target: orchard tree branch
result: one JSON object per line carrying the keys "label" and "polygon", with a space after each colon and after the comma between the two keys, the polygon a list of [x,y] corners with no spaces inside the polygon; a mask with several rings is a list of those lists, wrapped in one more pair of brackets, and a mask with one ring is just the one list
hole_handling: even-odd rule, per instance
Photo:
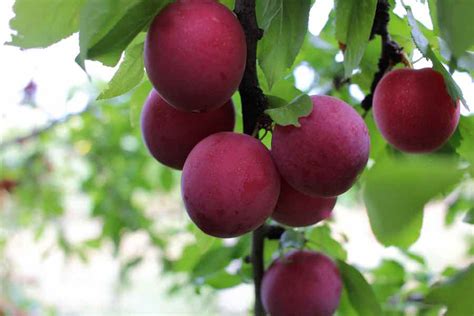
{"label": "orchard tree branch", "polygon": [[377,35],[381,36],[381,41],[382,49],[381,56],[378,62],[378,71],[375,73],[371,87],[370,93],[366,96],[362,102],[362,107],[366,113],[371,109],[373,101],[373,95],[378,84],[385,74],[397,64],[401,62],[409,66],[409,63],[403,51],[403,49],[398,43],[391,39],[391,37],[388,31],[388,26],[390,19],[390,5],[388,0],[378,0],[376,11],[371,33],[370,40],[371,40]]}
{"label": "orchard tree branch", "polygon": [[36,138],[62,124],[67,122],[72,118],[80,115],[86,112],[91,108],[88,106],[83,110],[76,113],[71,113],[64,116],[58,119],[52,120],[48,122],[45,126],[38,128],[34,129],[29,133],[22,136],[11,139],[4,142],[0,144],[0,152],[14,145],[20,145],[28,141]]}
{"label": "orchard tree branch", "polygon": [[254,316],[264,316],[266,315],[264,307],[262,302],[260,289],[264,273],[264,244],[267,227],[265,224],[252,232],[252,246],[250,259],[253,269],[254,289],[255,293],[254,312]]}
{"label": "orchard tree branch", "polygon": [[[244,133],[258,138],[258,131],[264,126],[267,130],[272,121],[263,113],[269,104],[259,85],[257,74],[257,44],[263,35],[263,30],[259,28],[256,15],[256,5],[255,0],[236,0],[235,5],[235,12],[243,28],[246,37],[247,51],[246,67],[244,73],[239,89],[242,105],[242,112],[244,129]],[[264,242],[267,234],[268,226],[264,224],[252,233],[252,246],[250,258],[248,258],[253,268],[253,274],[255,289],[255,297],[254,314],[257,316],[265,316],[265,311],[262,302],[260,292],[261,284],[264,272]]]}
{"label": "orchard tree branch", "polygon": [[260,128],[268,126],[271,121],[268,116],[264,113],[268,106],[268,102],[259,85],[257,74],[257,43],[263,36],[263,30],[258,26],[255,8],[255,0],[236,0],[235,5],[235,12],[243,28],[246,37],[247,51],[247,56],[245,72],[239,88],[242,104],[242,109],[244,129],[244,133],[251,135],[257,135]]}

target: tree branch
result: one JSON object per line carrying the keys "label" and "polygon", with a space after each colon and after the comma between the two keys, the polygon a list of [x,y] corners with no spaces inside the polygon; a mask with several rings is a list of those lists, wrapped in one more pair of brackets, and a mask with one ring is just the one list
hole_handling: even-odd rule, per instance
{"label": "tree branch", "polygon": [[388,31],[388,25],[390,18],[390,5],[388,0],[378,0],[374,22],[372,28],[370,39],[372,40],[376,35],[380,35],[382,40],[382,51],[381,56],[378,62],[378,71],[375,73],[373,81],[371,85],[371,92],[366,96],[362,102],[362,107],[366,113],[371,109],[373,101],[373,95],[378,84],[387,71],[391,70],[395,65],[401,62],[409,64],[403,52],[403,48],[396,42],[392,40]]}
{"label": "tree branch", "polygon": [[244,133],[251,135],[255,135],[257,131],[267,123],[269,118],[263,113],[268,106],[268,101],[259,86],[257,74],[257,66],[256,62],[257,58],[257,41],[263,37],[263,31],[258,26],[255,9],[255,0],[236,0],[235,7],[235,12],[244,30],[247,44],[247,56],[245,72],[239,88],[242,104],[242,111],[244,123]]}
{"label": "tree branch", "polygon": [[13,145],[22,144],[29,140],[33,139],[53,129],[57,126],[66,122],[73,117],[78,116],[88,111],[90,107],[88,106],[83,110],[76,113],[71,113],[64,116],[58,119],[50,121],[48,124],[40,128],[37,128],[31,131],[29,134],[8,140],[0,144],[0,151],[2,151]]}
{"label": "tree branch", "polygon": [[255,291],[254,314],[256,316],[266,316],[265,310],[262,303],[260,289],[261,291],[261,283],[263,278],[264,272],[264,244],[267,227],[265,224],[252,232],[252,247],[250,261],[252,265],[253,269],[253,274]]}
{"label": "tree branch", "polygon": [[[256,7],[255,0],[236,0],[235,7],[235,12],[245,32],[247,48],[247,56],[245,72],[239,88],[239,91],[242,103],[242,113],[243,117],[244,133],[249,135],[258,136],[258,132],[260,128],[268,126],[271,122],[264,112],[268,105],[266,98],[259,86],[257,74],[257,46],[258,40],[262,38],[264,32],[258,26],[256,15]],[[255,299],[254,314],[257,316],[265,316],[265,311],[261,299],[260,291],[262,278],[264,273],[264,260],[263,256],[264,248],[264,242],[268,226],[264,224],[252,233],[252,247],[250,261],[253,267],[253,275],[255,287]]]}

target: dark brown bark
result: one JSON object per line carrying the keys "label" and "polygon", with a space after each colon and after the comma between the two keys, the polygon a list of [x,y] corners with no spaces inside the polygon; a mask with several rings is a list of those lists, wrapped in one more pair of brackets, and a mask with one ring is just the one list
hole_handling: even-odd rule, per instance
{"label": "dark brown bark", "polygon": [[263,35],[263,31],[258,27],[255,9],[255,0],[236,0],[235,7],[235,12],[245,32],[247,45],[247,56],[246,67],[243,78],[239,88],[242,104],[242,109],[244,128],[244,133],[251,135],[255,135],[256,131],[260,127],[262,122],[265,118],[264,112],[267,107],[267,101],[259,85],[257,74],[257,44]]}
{"label": "dark brown bark", "polygon": [[[235,12],[245,32],[247,47],[247,56],[245,72],[241,83],[239,89],[242,105],[242,113],[243,117],[244,133],[249,135],[258,136],[258,132],[260,128],[265,126],[264,122],[269,120],[264,113],[267,106],[267,101],[259,85],[257,74],[257,44],[263,35],[263,31],[258,26],[256,14],[256,7],[255,0],[236,0],[235,7]],[[264,243],[267,232],[268,226],[264,224],[252,233],[252,246],[250,258],[248,258],[253,267],[253,276],[255,287],[255,296],[254,315],[259,316],[263,316],[266,314],[261,300],[260,289],[264,271]]]}
{"label": "dark brown bark", "polygon": [[373,95],[378,84],[387,71],[391,70],[393,66],[401,62],[407,63],[403,52],[403,48],[396,42],[392,40],[388,31],[388,24],[390,20],[390,5],[388,0],[379,0],[377,4],[376,13],[371,33],[370,39],[373,39],[377,35],[381,35],[382,45],[382,51],[381,56],[378,62],[378,71],[375,73],[373,81],[371,85],[371,92],[366,96],[362,102],[362,108],[367,112],[371,109],[373,101]]}

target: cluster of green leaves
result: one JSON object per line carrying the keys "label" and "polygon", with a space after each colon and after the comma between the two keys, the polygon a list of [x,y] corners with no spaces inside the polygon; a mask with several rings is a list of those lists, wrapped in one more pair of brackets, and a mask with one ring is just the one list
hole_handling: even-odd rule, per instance
{"label": "cluster of green leaves", "polygon": [[[45,226],[57,222],[58,243],[66,253],[87,259],[87,251],[110,241],[119,251],[121,240],[130,232],[143,231],[147,233],[154,246],[165,251],[176,234],[191,234],[192,242],[186,245],[177,259],[164,256],[164,270],[169,273],[185,275],[184,284],[217,289],[229,288],[252,280],[252,269],[245,259],[249,252],[250,239],[247,235],[228,243],[203,235],[193,225],[160,230],[145,212],[145,206],[132,198],[142,191],[150,195],[170,192],[176,187],[177,174],[155,163],[142,146],[137,126],[140,109],[151,87],[145,76],[142,57],[145,34],[150,21],[169,0],[89,0],[71,1],[49,0],[17,0],[14,7],[15,15],[10,25],[16,32],[9,44],[24,48],[44,48],[79,31],[79,51],[75,61],[86,70],[86,60],[97,60],[108,66],[118,66],[117,72],[89,111],[61,126],[62,133],[46,133],[35,143],[2,154],[2,175],[20,181],[13,193],[16,211],[9,213],[8,224],[12,231],[19,226],[34,228],[39,238]],[[458,131],[444,148],[434,155],[419,157],[407,157],[389,147],[376,129],[370,114],[365,119],[371,135],[371,163],[352,193],[362,190],[372,229],[379,242],[386,246],[396,246],[419,265],[415,273],[406,270],[403,263],[386,259],[376,269],[362,271],[347,263],[347,254],[344,248],[345,238],[337,238],[330,223],[300,231],[288,230],[279,241],[267,241],[265,245],[265,263],[267,267],[282,250],[300,245],[328,254],[338,262],[345,286],[338,314],[343,315],[400,315],[413,306],[426,315],[437,312],[440,306],[446,306],[450,315],[471,315],[474,309],[465,296],[472,291],[473,266],[445,276],[446,281],[430,288],[430,284],[440,279],[432,275],[423,259],[407,250],[419,237],[423,219],[423,208],[429,201],[445,197],[457,187],[458,197],[445,216],[448,225],[462,213],[468,223],[473,223],[472,179],[474,175],[474,117],[462,117]],[[256,0],[258,21],[265,33],[257,51],[259,80],[271,106],[267,112],[277,124],[298,126],[298,119],[310,113],[312,104],[307,93],[327,94],[343,99],[360,111],[359,101],[350,92],[350,86],[368,94],[381,51],[380,37],[369,41],[377,0],[337,0],[320,35],[315,36],[306,31],[312,0]],[[450,73],[455,70],[474,74],[474,37],[469,26],[474,13],[473,1],[461,1],[457,6],[446,0],[428,0],[434,29],[430,30],[415,20],[409,8],[407,16],[401,17],[390,11],[389,32],[410,58],[417,47],[445,77],[453,97],[463,98]],[[103,225],[102,234],[79,244],[70,244],[58,220],[67,212],[65,198],[71,193],[61,180],[77,171],[65,168],[63,161],[75,158],[86,167],[86,173],[73,179],[79,186],[79,192],[87,196],[91,203],[91,217],[99,219]],[[315,74],[313,82],[305,92],[295,89],[294,66],[303,66]],[[142,261],[139,256],[123,262],[123,276]],[[341,62],[334,59],[344,47],[344,57]],[[416,288],[405,287],[407,280],[415,280]],[[232,9],[234,0],[221,1]],[[125,95],[111,102],[107,99]],[[58,150],[60,159],[52,157]],[[239,104],[238,94],[233,99]],[[237,127],[241,129],[241,117]]]}

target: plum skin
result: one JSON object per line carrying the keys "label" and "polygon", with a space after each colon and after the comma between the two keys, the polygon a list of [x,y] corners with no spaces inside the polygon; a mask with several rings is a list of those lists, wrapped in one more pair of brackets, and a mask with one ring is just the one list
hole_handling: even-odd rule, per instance
{"label": "plum skin", "polygon": [[208,136],[215,133],[225,131],[233,131],[235,123],[235,113],[233,104],[230,100],[223,106],[213,111],[202,113],[198,113],[186,112],[175,109],[159,96],[155,90],[152,90],[149,95],[142,110],[141,119],[141,127],[143,140],[148,150],[156,160],[169,167],[176,169],[181,170],[187,157],[196,144]]}
{"label": "plum skin", "polygon": [[282,178],[281,181],[281,189],[277,204],[271,218],[282,224],[293,227],[301,227],[313,225],[325,219],[329,218],[337,200],[337,197],[328,197],[330,198],[311,196],[307,195],[296,190],[292,187]]}
{"label": "plum skin", "polygon": [[342,286],[342,283],[339,271],[334,262],[326,256],[320,253],[304,250],[296,250],[286,254],[283,259],[280,258],[274,261],[270,267],[265,273],[262,282],[261,293],[263,304],[267,312],[273,316],[328,316],[333,315],[339,304]]}
{"label": "plum skin", "polygon": [[168,103],[177,108],[188,111],[206,111],[214,109],[224,104],[233,94],[237,90],[244,73],[247,52],[244,32],[237,18],[228,8],[214,0],[179,0],[165,7],[154,19],[149,29],[145,43],[144,60],[148,75],[155,88]]}
{"label": "plum skin", "polygon": [[280,179],[279,175],[268,150],[261,142],[251,136],[229,132],[222,132],[211,135],[196,145],[186,160],[183,170],[181,183],[182,195],[186,210],[194,223],[204,232],[212,236],[226,238],[239,236],[255,229],[264,223],[267,218],[271,215],[277,202],[280,189]]}
{"label": "plum skin", "polygon": [[451,137],[457,127],[460,117],[460,109],[459,102],[454,102],[448,93],[443,76],[438,72],[430,68],[417,70],[404,68],[392,71],[383,77],[375,90],[373,102],[373,113],[376,125],[386,140],[393,146],[402,151],[410,153],[425,153],[437,150]]}
{"label": "plum skin", "polygon": [[336,98],[328,96],[312,96],[313,110],[309,115],[299,119],[301,127],[277,125],[273,133],[271,153],[281,175],[292,187],[301,192],[311,196],[332,197],[342,194],[352,186],[368,161],[370,146],[370,141],[367,128],[363,120],[354,109],[344,102]]}

